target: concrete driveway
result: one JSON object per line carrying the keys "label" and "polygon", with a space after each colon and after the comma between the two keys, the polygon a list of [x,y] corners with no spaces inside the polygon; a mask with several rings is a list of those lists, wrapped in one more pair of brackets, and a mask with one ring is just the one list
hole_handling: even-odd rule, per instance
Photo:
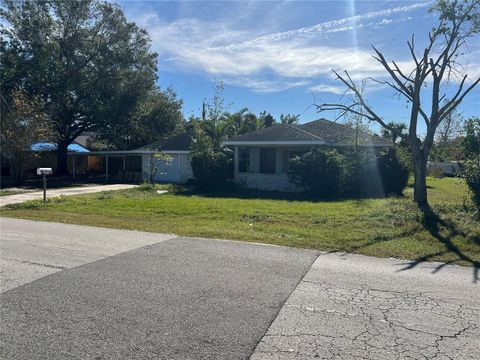
{"label": "concrete driveway", "polygon": [[[76,195],[92,193],[106,191],[128,189],[138,185],[124,184],[113,184],[111,185],[96,185],[92,186],[72,187],[56,189],[47,189],[47,198],[57,197],[63,195]],[[39,200],[43,199],[43,191],[35,191],[33,192],[29,192],[18,194],[12,195],[0,196],[0,207],[10,204],[21,203],[26,201],[35,200]]]}
{"label": "concrete driveway", "polygon": [[432,263],[419,264],[393,259],[381,259],[357,255],[329,254],[281,247],[230,241],[181,238],[177,236],[0,218],[2,284],[8,290],[1,294],[0,317],[0,359],[248,359],[469,359],[480,359],[480,286],[473,282],[472,269]]}

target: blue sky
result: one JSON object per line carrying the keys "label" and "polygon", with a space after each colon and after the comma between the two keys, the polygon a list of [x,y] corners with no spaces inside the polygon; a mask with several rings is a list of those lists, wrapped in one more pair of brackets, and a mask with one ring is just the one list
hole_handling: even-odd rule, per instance
{"label": "blue sky", "polygon": [[[346,69],[358,80],[367,77],[383,78],[384,73],[372,57],[372,44],[381,50],[389,60],[396,60],[404,70],[411,67],[406,41],[414,32],[418,48],[425,44],[426,36],[435,23],[435,16],[427,12],[431,1],[381,1],[340,0],[336,1],[279,1],[237,2],[233,1],[213,2],[194,1],[180,2],[150,1],[119,1],[129,20],[148,30],[153,42],[152,47],[158,54],[159,82],[162,88],[172,86],[183,101],[185,115],[199,115],[203,98],[211,98],[215,81],[223,81],[225,85],[225,102],[231,104],[230,112],[246,107],[257,114],[265,110],[278,119],[281,113],[301,114],[301,123],[321,117],[335,119],[335,113],[317,114],[312,104],[324,102],[339,102],[343,92],[340,82],[334,80],[331,69],[342,70]],[[408,108],[406,103],[387,88],[372,83],[366,87],[366,97],[370,105],[386,120],[408,121]],[[480,76],[480,42],[477,36],[461,61],[463,71],[468,73],[470,79]],[[466,117],[480,114],[480,91],[478,86],[462,104],[460,110]],[[457,86],[454,79],[450,86]]]}

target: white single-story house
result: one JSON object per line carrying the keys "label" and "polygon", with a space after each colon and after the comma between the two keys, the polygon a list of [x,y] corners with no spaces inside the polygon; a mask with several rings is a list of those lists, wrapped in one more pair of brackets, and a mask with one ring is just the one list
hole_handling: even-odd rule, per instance
{"label": "white single-story house", "polygon": [[[94,170],[105,174],[105,180],[144,181],[152,180],[156,182],[184,183],[193,178],[193,174],[190,163],[190,146],[193,138],[192,133],[185,132],[141,147],[135,150],[119,151],[91,151],[87,153],[83,153],[69,152],[68,154],[71,159],[69,166],[71,170],[73,178],[79,174]],[[168,157],[168,160],[157,156],[157,154],[162,154]]]}
{"label": "white single-story house", "polygon": [[444,162],[432,161],[428,161],[427,164],[427,171],[430,172],[437,172],[441,174],[442,175],[450,176],[454,176],[462,173],[463,169],[462,164],[456,161]]}
{"label": "white single-story house", "polygon": [[[353,128],[324,119],[320,119],[299,125],[275,124],[269,127],[240,135],[223,142],[223,146],[234,147],[234,182],[241,187],[265,190],[294,191],[299,191],[289,180],[288,173],[291,159],[308,151],[314,146],[332,146],[336,147],[353,146],[357,134]],[[362,134],[362,142],[360,146],[364,146],[376,148],[392,147],[392,143],[376,135]]]}

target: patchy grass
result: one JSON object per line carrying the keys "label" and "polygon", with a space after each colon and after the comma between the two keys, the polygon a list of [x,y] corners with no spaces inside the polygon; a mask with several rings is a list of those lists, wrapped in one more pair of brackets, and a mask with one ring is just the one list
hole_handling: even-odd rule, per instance
{"label": "patchy grass", "polygon": [[219,194],[198,194],[181,187],[162,186],[170,192],[162,195],[157,194],[158,186],[152,189],[141,188],[51,199],[47,204],[35,201],[9,206],[1,212],[3,216],[156,232],[166,232],[189,236],[234,239],[331,251],[344,251],[384,257],[395,257],[420,261],[438,261],[480,267],[480,226],[473,216],[473,212],[465,203],[464,197],[466,186],[462,180],[453,178],[435,179],[429,178],[429,196],[433,212],[422,213],[411,201],[411,188],[407,189],[405,197],[400,198],[329,201],[311,201],[296,195],[248,191]]}
{"label": "patchy grass", "polygon": [[31,191],[18,188],[13,188],[15,189],[1,189],[0,192],[0,196],[4,196],[20,194],[24,193],[31,192]]}

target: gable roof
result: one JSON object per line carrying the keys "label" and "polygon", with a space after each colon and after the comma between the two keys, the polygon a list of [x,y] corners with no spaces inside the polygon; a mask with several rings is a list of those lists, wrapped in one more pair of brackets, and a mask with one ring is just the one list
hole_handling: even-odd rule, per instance
{"label": "gable roof", "polygon": [[282,124],[275,124],[271,126],[237,136],[224,142],[225,145],[233,145],[237,142],[253,142],[258,143],[260,142],[265,143],[282,142],[291,144],[298,143],[324,144],[323,139],[296,126],[280,123]]}
{"label": "gable roof", "polygon": [[[356,133],[354,129],[346,125],[334,122],[325,119],[321,119],[302,124],[297,126],[308,132],[316,135],[324,139],[327,143],[331,144],[346,145],[350,144],[354,141]],[[360,134],[362,138],[369,140],[373,144],[379,145],[383,144],[387,146],[391,144],[391,142],[382,138],[377,135],[371,135],[362,131]]]}
{"label": "gable roof", "polygon": [[193,135],[191,132],[186,132],[180,134],[174,135],[165,139],[160,140],[136,149],[138,151],[190,151],[191,143],[192,143]]}
{"label": "gable roof", "polygon": [[74,142],[78,144],[87,149],[89,148],[89,144],[92,140],[93,139],[95,134],[90,132],[84,132],[75,138]]}
{"label": "gable roof", "polygon": [[[334,145],[341,146],[351,144],[355,136],[355,130],[348,126],[330,121],[325,119],[321,119],[298,125],[278,124],[265,128],[238,136],[223,142],[224,145],[257,145],[276,144],[280,145],[299,144],[312,145],[316,144],[321,145]],[[391,146],[391,142],[382,138],[377,135],[372,135],[363,133],[363,137],[368,139],[368,145],[373,146]]]}

